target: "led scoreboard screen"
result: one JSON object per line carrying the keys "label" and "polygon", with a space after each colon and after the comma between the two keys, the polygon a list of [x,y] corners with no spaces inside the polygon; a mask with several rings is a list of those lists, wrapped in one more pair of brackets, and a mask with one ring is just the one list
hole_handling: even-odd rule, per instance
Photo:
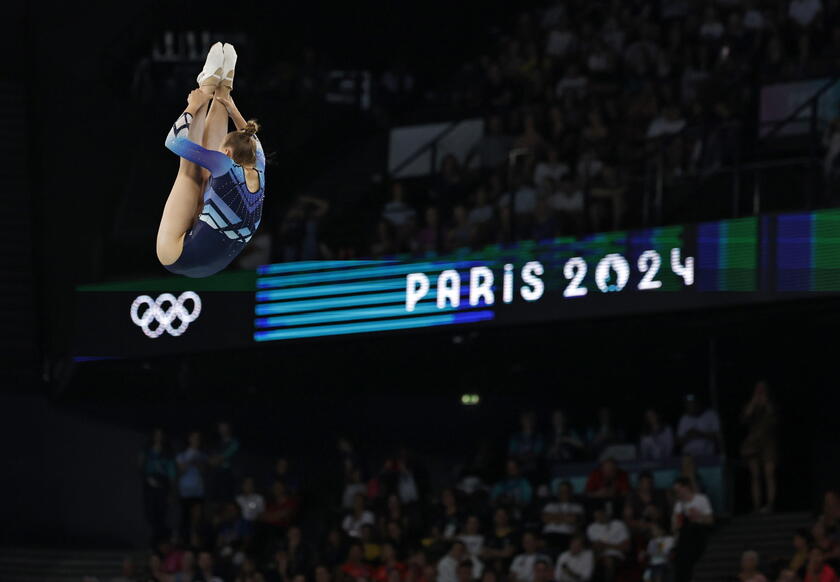
{"label": "led scoreboard screen", "polygon": [[788,299],[840,291],[840,210],[754,217],[517,243],[435,257],[340,261],[312,261],[263,265],[254,272],[228,273],[200,280],[172,278],[107,286],[88,286],[78,289],[79,319],[106,312],[113,326],[80,326],[75,353],[79,359],[247,346],[268,342],[452,326],[492,326],[697,309]]}

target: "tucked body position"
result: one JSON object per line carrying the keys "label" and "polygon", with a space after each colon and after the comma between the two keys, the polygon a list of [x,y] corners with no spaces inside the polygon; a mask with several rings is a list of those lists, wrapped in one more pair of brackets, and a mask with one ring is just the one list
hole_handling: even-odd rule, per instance
{"label": "tucked body position", "polygon": [[[165,141],[165,146],[181,158],[178,173],[165,205],[157,236],[157,256],[162,265],[172,273],[193,277],[205,277],[223,270],[240,254],[259,226],[265,190],[265,156],[257,134],[258,126],[255,121],[246,121],[237,108],[231,96],[237,53],[231,44],[216,43],[210,49],[203,69],[197,79],[199,87],[189,94],[186,108],[174,122]],[[237,130],[228,133],[229,118]]]}

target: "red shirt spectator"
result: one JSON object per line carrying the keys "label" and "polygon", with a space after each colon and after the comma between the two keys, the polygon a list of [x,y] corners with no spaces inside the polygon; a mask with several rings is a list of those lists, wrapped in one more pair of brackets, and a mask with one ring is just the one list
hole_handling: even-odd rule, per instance
{"label": "red shirt spectator", "polygon": [[267,504],[265,510],[259,519],[276,527],[286,527],[292,523],[296,517],[298,506],[298,501],[296,497],[289,495],[286,487],[283,482],[278,480],[274,483],[273,490],[272,501]]}
{"label": "red shirt spectator", "polygon": [[400,580],[404,580],[408,569],[404,563],[398,561],[394,545],[387,541],[382,547],[382,565],[375,569],[371,578],[376,582],[388,582],[390,571],[395,570],[398,572]]}
{"label": "red shirt spectator", "polygon": [[367,565],[362,562],[363,552],[362,545],[355,543],[349,548],[347,561],[341,565],[340,570],[352,579],[369,578],[372,573],[372,569]]}
{"label": "red shirt spectator", "polygon": [[825,563],[825,555],[823,550],[819,547],[814,547],[811,550],[807,567],[803,582],[838,582],[838,576],[832,567]]}
{"label": "red shirt spectator", "polygon": [[630,491],[630,487],[628,477],[626,472],[618,467],[614,460],[610,459],[606,459],[589,476],[585,488],[587,495],[594,497],[607,497],[624,496]]}

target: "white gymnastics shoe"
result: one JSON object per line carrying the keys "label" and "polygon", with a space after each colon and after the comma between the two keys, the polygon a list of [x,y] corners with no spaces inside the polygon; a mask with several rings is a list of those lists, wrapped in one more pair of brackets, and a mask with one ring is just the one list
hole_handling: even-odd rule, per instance
{"label": "white gymnastics shoe", "polygon": [[225,43],[223,49],[224,56],[223,67],[223,75],[220,84],[232,89],[234,75],[237,58],[237,54],[235,49],[232,44]]}
{"label": "white gymnastics shoe", "polygon": [[198,86],[214,86],[218,85],[222,78],[224,60],[223,43],[217,42],[209,49],[204,67],[197,77]]}

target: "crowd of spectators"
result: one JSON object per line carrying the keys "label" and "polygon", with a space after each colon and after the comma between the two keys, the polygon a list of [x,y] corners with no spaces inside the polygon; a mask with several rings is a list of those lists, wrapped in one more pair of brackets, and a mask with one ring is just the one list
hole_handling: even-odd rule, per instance
{"label": "crowd of spectators", "polygon": [[[420,460],[403,448],[378,463],[345,437],[338,438],[336,450],[343,485],[316,523],[306,519],[307,479],[285,457],[258,474],[245,473],[238,462],[242,449],[229,424],[221,421],[213,447],[207,447],[199,432],[189,432],[181,451],[171,451],[164,431],[155,430],[141,460],[146,514],[155,539],[147,564],[126,563],[124,581],[186,582],[218,580],[229,582],[556,582],[686,580],[704,545],[714,513],[693,459],[720,452],[720,423],[715,410],[699,407],[691,396],[675,428],[650,409],[644,415],[644,428],[636,438],[614,422],[610,409],[602,408],[590,427],[571,427],[561,409],[542,420],[532,409],[520,414],[519,427],[506,443],[503,467],[469,462],[447,483],[429,486]],[[678,467],[675,483],[657,484],[652,471],[668,463]],[[575,488],[563,471],[577,462],[587,474],[584,487]],[[621,464],[635,460],[645,461],[645,468],[631,475]]]}
{"label": "crowd of spectators", "polygon": [[[757,86],[784,78],[818,76],[832,70],[840,56],[840,4],[835,0],[672,0],[620,2],[616,1],[568,0],[520,15],[518,22],[480,57],[463,64],[453,83],[433,96],[462,117],[484,117],[484,135],[466,156],[443,155],[432,178],[403,180],[389,184],[381,210],[370,218],[369,241],[349,249],[326,243],[314,256],[363,255],[441,252],[525,239],[540,239],[636,225],[641,221],[644,191],[655,171],[659,186],[675,192],[693,178],[731,165],[737,157],[749,159],[748,142],[757,136]],[[694,213],[693,202],[682,199],[674,204]]]}
{"label": "crowd of spectators", "polygon": [[762,557],[755,550],[749,550],[743,553],[739,572],[735,578],[743,582],[766,582],[770,580],[778,582],[838,582],[840,569],[840,491],[830,489],[824,493],[822,508],[810,527],[799,529],[792,533],[791,555],[781,557],[770,557],[762,562]]}

